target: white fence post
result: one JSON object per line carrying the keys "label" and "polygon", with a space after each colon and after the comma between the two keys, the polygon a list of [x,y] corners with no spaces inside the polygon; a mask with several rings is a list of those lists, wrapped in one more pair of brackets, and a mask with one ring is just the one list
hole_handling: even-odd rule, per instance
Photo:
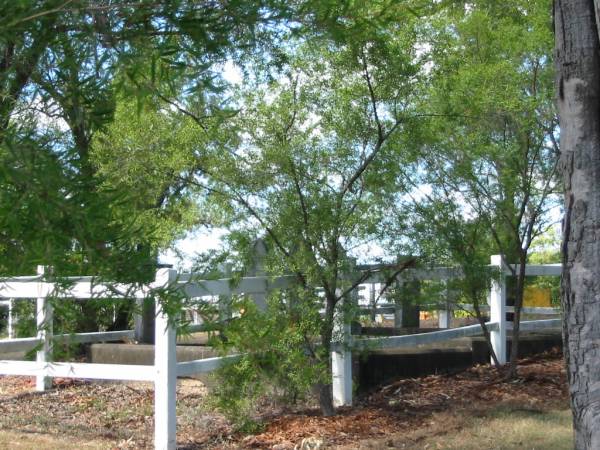
{"label": "white fence post", "polygon": [[[169,317],[163,310],[162,301],[156,301],[155,340],[155,379],[154,383],[155,393],[155,450],[175,450],[176,444],[176,330],[169,322]],[[169,269],[159,269],[156,274],[155,287],[167,287],[176,280],[177,271]]]}
{"label": "white fence post", "polygon": [[453,296],[453,292],[448,286],[448,280],[445,281],[445,287],[443,291],[444,299],[443,303],[445,308],[438,311],[438,328],[451,328],[451,321],[453,313],[452,308]]}
{"label": "white fence post", "polygon": [[491,255],[491,265],[499,268],[499,279],[492,278],[490,296],[490,322],[498,324],[498,329],[490,332],[491,343],[498,360],[499,364],[504,365],[507,361],[507,333],[506,310],[506,279],[502,255]]}
{"label": "white fence post", "polygon": [[334,406],[352,406],[352,352],[345,348],[346,344],[340,343],[342,347],[331,352],[332,372],[332,385]]}
{"label": "white fence post", "polygon": [[[335,350],[331,352],[332,374],[332,385],[334,406],[352,406],[352,353],[348,348],[349,340],[345,338],[343,342],[338,342]],[[344,336],[349,338],[350,332],[350,325],[343,324],[343,330]]]}
{"label": "white fence post", "polygon": [[[334,406],[352,406],[352,390],[353,386],[352,373],[352,353],[350,349],[351,339],[351,317],[349,313],[350,309],[354,310],[358,305],[358,292],[356,288],[349,295],[344,297],[338,302],[334,327],[334,337],[338,338],[335,344],[335,350],[331,352],[332,374],[332,382],[333,400]],[[347,302],[352,302],[351,308],[348,308]]]}
{"label": "white fence post", "polygon": [[[51,361],[52,357],[52,347],[53,319],[52,308],[46,297],[38,297],[36,301],[36,313],[37,337],[40,341],[41,347],[36,354],[36,361],[39,363],[47,363]],[[51,388],[53,378],[46,376],[46,369],[44,368],[40,374],[36,375],[36,391],[44,391]],[[42,266],[37,266],[37,274],[42,276],[48,272],[46,267]]]}
{"label": "white fence post", "polygon": [[14,318],[13,313],[14,299],[10,298],[9,301],[8,322],[8,338],[12,340],[15,336],[14,329]]}

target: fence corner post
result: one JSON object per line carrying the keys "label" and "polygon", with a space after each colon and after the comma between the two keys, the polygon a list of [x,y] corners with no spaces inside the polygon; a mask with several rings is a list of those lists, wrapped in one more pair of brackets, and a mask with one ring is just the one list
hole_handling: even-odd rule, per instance
{"label": "fence corner post", "polygon": [[[155,357],[154,362],[155,376],[154,383],[155,397],[154,401],[155,417],[155,434],[154,438],[156,450],[174,450],[176,446],[176,383],[177,379],[176,372],[176,329],[169,321],[168,313],[163,310],[163,305],[160,301],[156,301],[155,338]],[[154,288],[166,288],[172,283],[176,281],[177,271],[170,269],[159,269],[156,274]]]}
{"label": "fence corner post", "polygon": [[504,269],[503,255],[491,255],[491,266],[499,268],[499,278],[493,278],[491,283],[490,298],[490,322],[497,324],[497,329],[495,328],[490,332],[491,344],[500,365],[506,364],[507,360],[507,333],[506,310],[506,277]]}
{"label": "fence corner post", "polygon": [[[52,307],[48,301],[45,291],[43,296],[36,298],[36,315],[37,337],[42,347],[36,352],[36,362],[43,366],[36,378],[36,391],[44,391],[51,388],[52,384],[52,378],[47,376],[47,368],[44,366],[52,360],[52,346],[53,324],[53,316]],[[37,274],[41,276],[43,281],[43,276],[50,272],[50,268],[41,265],[37,267]]]}

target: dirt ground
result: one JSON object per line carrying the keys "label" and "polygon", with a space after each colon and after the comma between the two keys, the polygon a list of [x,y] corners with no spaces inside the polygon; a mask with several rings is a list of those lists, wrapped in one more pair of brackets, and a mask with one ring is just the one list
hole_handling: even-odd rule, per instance
{"label": "dirt ground", "polygon": [[[197,380],[181,380],[178,385],[178,410],[177,429],[178,447],[186,449],[230,449],[235,448],[292,449],[308,437],[323,444],[323,448],[355,449],[362,448],[392,448],[415,449],[445,448],[467,449],[473,439],[481,439],[487,448],[567,448],[571,445],[565,371],[561,354],[557,350],[521,361],[518,379],[505,383],[501,374],[488,365],[478,366],[454,375],[438,375],[394,381],[359,398],[355,407],[342,409],[336,417],[321,418],[316,408],[271,407],[263,411],[264,429],[260,434],[247,436],[236,434],[225,418],[209,409],[206,404],[206,388]],[[152,448],[153,432],[153,389],[150,383],[103,383],[55,379],[54,388],[46,393],[34,393],[34,380],[22,377],[0,377],[0,448],[63,449],[77,448],[110,449]],[[494,445],[500,435],[507,445]]]}

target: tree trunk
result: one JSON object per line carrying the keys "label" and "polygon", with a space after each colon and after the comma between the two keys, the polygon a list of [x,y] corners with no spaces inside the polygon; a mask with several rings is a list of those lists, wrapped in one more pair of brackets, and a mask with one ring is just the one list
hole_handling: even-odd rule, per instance
{"label": "tree trunk", "polygon": [[320,407],[322,415],[326,417],[335,416],[335,409],[333,405],[332,385],[329,383],[319,383],[318,386]]}
{"label": "tree trunk", "polygon": [[516,281],[514,301],[513,327],[511,335],[511,346],[509,366],[507,378],[515,378],[517,375],[517,366],[519,354],[520,332],[521,313],[523,305],[525,282],[526,265],[527,255],[526,251],[519,251],[519,270],[516,276]]}
{"label": "tree trunk", "polygon": [[483,335],[492,359],[496,368],[501,368],[496,354],[492,344],[490,332],[486,324],[486,321],[482,314],[479,302],[478,293],[476,292],[471,294],[472,302],[478,322],[482,330]]}
{"label": "tree trunk", "polygon": [[600,0],[555,0],[555,29],[557,99],[560,124],[561,165],[565,192],[565,216],[563,226],[563,257],[562,302],[564,314],[563,327],[564,346],[574,423],[575,445],[577,449],[600,449],[600,329],[600,48],[596,18],[600,9]]}
{"label": "tree trunk", "polygon": [[[325,358],[326,375],[330,380],[332,371],[331,354],[331,348],[333,335],[334,319],[334,312],[336,304],[336,300],[335,293],[326,293],[326,304],[325,315],[321,330],[321,341],[323,358]],[[333,402],[332,382],[325,383],[321,382],[317,386],[319,394],[319,402],[322,415],[327,417],[335,415],[335,408]]]}

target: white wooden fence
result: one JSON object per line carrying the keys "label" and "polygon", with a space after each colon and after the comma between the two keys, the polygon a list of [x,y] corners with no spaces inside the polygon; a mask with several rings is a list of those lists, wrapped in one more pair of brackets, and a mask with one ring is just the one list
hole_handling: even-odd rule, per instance
{"label": "white wooden fence", "polygon": [[134,337],[134,330],[52,336],[52,309],[47,297],[60,293],[61,298],[91,299],[96,298],[118,298],[120,293],[127,293],[127,299],[146,298],[153,290],[172,286],[177,283],[177,271],[166,269],[158,269],[155,282],[146,288],[132,292],[125,286],[102,284],[95,284],[91,278],[71,279],[71,286],[59,291],[56,285],[43,279],[43,268],[40,267],[36,277],[21,277],[0,280],[0,298],[25,299],[36,298],[36,314],[38,330],[36,338],[7,339],[0,342],[0,352],[28,350],[37,347],[36,361],[0,361],[0,374],[36,376],[36,389],[42,391],[48,388],[50,379],[54,377],[113,380],[152,381],[155,387],[155,449],[175,449],[176,421],[175,405],[177,377],[212,371],[224,361],[235,359],[235,355],[222,358],[214,358],[176,363],[175,340],[176,331],[162,310],[161,303],[157,301],[155,328],[155,359],[153,365],[125,365],[51,362],[53,341],[84,342],[100,342]]}
{"label": "white wooden fence", "polygon": [[[295,280],[288,276],[272,278],[264,276],[246,277],[233,287],[229,279],[197,281],[193,275],[179,275],[172,269],[158,269],[154,283],[135,291],[124,285],[97,284],[92,277],[71,278],[68,286],[58,292],[55,284],[44,279],[44,270],[40,266],[37,276],[6,279],[0,280],[0,299],[10,299],[11,303],[20,299],[36,299],[37,336],[32,338],[7,339],[0,341],[0,352],[21,351],[39,347],[35,361],[0,361],[0,374],[36,376],[36,389],[42,391],[48,388],[51,377],[65,377],[91,379],[153,381],[155,388],[155,449],[174,449],[176,442],[176,378],[215,370],[223,364],[238,359],[237,355],[177,363],[175,345],[176,331],[158,301],[156,306],[155,339],[155,359],[153,365],[125,365],[52,362],[52,342],[88,343],[134,338],[134,330],[66,335],[52,335],[52,310],[47,298],[59,292],[61,298],[91,299],[96,298],[116,298],[143,299],[155,290],[167,287],[181,289],[187,297],[251,295],[259,304],[263,305],[269,290],[288,287]],[[342,325],[343,339],[334,345],[332,353],[332,380],[335,405],[352,405],[352,350],[411,347],[481,334],[479,325],[404,336],[372,338],[353,338],[347,323]],[[506,363],[507,333],[510,327],[505,314],[511,310],[506,305],[506,277],[510,272],[507,267],[503,267],[500,256],[491,257],[491,264],[501,269],[501,277],[492,283],[489,301],[490,320],[487,324],[491,332],[492,344],[501,364]],[[454,269],[443,268],[428,270],[408,270],[400,276],[406,279],[426,279],[443,280],[461,275]],[[556,276],[562,274],[560,265],[527,266],[526,275]],[[525,331],[546,329],[560,326],[560,319],[521,322],[521,329]],[[560,314],[559,310],[551,308],[528,308],[527,312],[539,314]],[[373,274],[364,284],[383,283],[381,275]],[[451,313],[446,309],[446,322]]]}

